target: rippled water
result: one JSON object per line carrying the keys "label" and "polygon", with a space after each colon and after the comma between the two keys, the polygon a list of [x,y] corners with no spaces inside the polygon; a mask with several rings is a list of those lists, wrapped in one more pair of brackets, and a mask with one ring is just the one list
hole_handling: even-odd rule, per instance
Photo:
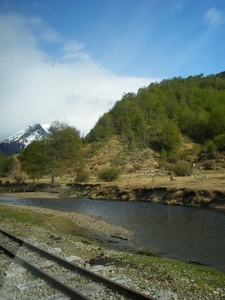
{"label": "rippled water", "polygon": [[[183,260],[194,260],[209,266],[213,266],[225,272],[225,214],[211,210],[190,208],[175,206],[169,206],[144,202],[131,202],[79,199],[27,199],[5,198],[1,197],[0,203],[9,203],[31,205],[53,209],[64,211],[72,211],[79,212],[101,218],[115,224],[121,225],[133,231],[136,237],[134,245],[130,246],[129,250],[134,251],[141,247],[145,247],[161,253],[165,257],[173,258]],[[114,247],[121,247],[115,244]]]}

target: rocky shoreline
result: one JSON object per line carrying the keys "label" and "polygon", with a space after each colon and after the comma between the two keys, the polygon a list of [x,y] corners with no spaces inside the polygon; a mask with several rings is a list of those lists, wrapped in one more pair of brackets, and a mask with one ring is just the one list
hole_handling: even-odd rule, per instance
{"label": "rocky shoreline", "polygon": [[[132,241],[130,240],[135,236],[131,231],[121,226],[115,225],[107,222],[99,218],[80,213],[72,212],[65,212],[44,208],[36,207],[32,206],[20,205],[20,209],[34,211],[35,213],[47,215],[48,214],[53,214],[60,217],[70,221],[74,223],[79,226],[81,226],[91,233],[90,238],[95,239],[99,241],[104,243],[109,242],[110,238],[116,237],[120,239]],[[17,205],[6,204],[12,207],[17,208]]]}

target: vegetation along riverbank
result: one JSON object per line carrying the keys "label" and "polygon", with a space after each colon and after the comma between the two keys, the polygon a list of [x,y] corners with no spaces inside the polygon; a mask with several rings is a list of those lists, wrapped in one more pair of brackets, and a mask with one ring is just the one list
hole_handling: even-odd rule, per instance
{"label": "vegetation along riverbank", "polygon": [[62,183],[62,179],[54,186],[44,182],[40,183],[28,183],[22,192],[16,183],[6,185],[0,188],[0,192],[2,196],[38,198],[60,197],[83,198],[110,200],[133,201],[146,201],[154,203],[160,203],[168,205],[177,205],[206,208],[211,208],[225,211],[225,174],[208,174],[208,179],[203,181],[201,178],[178,177],[174,177],[171,182],[169,175],[162,175],[153,182],[145,173],[138,175],[142,178],[138,181],[135,175],[123,176],[121,180],[112,182],[98,182],[78,183],[76,182]]}

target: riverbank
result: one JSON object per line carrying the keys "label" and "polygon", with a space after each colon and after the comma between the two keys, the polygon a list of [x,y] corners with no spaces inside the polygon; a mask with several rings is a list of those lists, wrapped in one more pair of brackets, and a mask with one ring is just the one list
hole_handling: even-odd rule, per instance
{"label": "riverbank", "polygon": [[208,171],[203,173],[197,172],[195,176],[175,177],[168,176],[168,173],[150,173],[142,172],[131,174],[125,174],[121,175],[118,181],[112,182],[98,182],[95,177],[91,178],[87,183],[79,183],[73,182],[67,178],[57,178],[54,187],[50,187],[50,179],[42,179],[39,183],[28,182],[24,184],[24,191],[14,182],[4,182],[0,188],[0,195],[5,196],[39,198],[49,198],[62,197],[81,198],[130,201],[146,201],[154,203],[160,203],[168,205],[176,205],[217,209],[225,211],[225,176],[224,171],[217,173]]}
{"label": "riverbank", "polygon": [[[93,261],[97,265],[101,264],[99,268],[102,275],[110,278],[115,277],[123,278],[128,286],[138,290],[158,299],[164,300],[173,299],[181,300],[190,299],[218,300],[225,298],[225,290],[224,286],[225,274],[214,269],[169,259],[151,256],[133,254],[110,250],[98,244],[97,239],[89,239],[90,235],[90,231],[101,236],[103,232],[111,236],[116,233],[124,236],[129,239],[132,239],[130,232],[123,228],[109,224],[97,218],[90,217],[86,218],[84,214],[56,212],[52,210],[23,206],[1,205],[0,208],[1,229],[9,232],[46,249],[53,248],[61,249],[58,255],[64,258],[71,255],[76,257],[76,263],[82,266],[89,268],[93,265]],[[1,273],[1,286],[4,286],[4,268],[0,265]],[[150,254],[148,251],[144,254]],[[0,253],[0,257],[4,254]]]}
{"label": "riverbank", "polygon": [[176,178],[171,181],[159,178],[157,182],[150,182],[145,178],[140,181],[132,180],[105,183],[103,182],[77,183],[57,184],[53,187],[46,183],[28,184],[22,192],[20,188],[13,186],[5,188],[3,186],[0,191],[0,196],[5,197],[43,198],[67,197],[74,198],[81,198],[128,201],[145,201],[155,203],[160,203],[168,205],[176,205],[192,207],[198,207],[215,209],[225,211],[225,180],[223,175],[210,180],[206,183],[200,181],[196,184],[196,180],[188,178]]}
{"label": "riverbank", "polygon": [[131,201],[141,201],[155,203],[159,203],[167,205],[174,205],[190,207],[213,209],[218,211],[225,212],[225,193],[219,191],[184,189],[174,189],[162,187],[156,188],[147,188],[125,189],[121,189],[116,186],[110,186],[86,185],[82,184],[78,186],[76,183],[76,188],[73,187],[68,189],[65,194],[65,188],[63,192],[16,192],[0,193],[0,197],[26,198],[47,199],[63,198],[67,197],[72,198],[86,198],[100,200],[108,200]]}
{"label": "riverbank", "polygon": [[[119,239],[127,240],[131,241],[134,235],[131,231],[121,226],[111,224],[99,218],[84,214],[80,213],[72,212],[65,212],[32,206],[20,205],[19,208],[21,212],[21,210],[34,212],[43,215],[44,217],[51,214],[69,221],[73,223],[76,226],[81,227],[85,229],[85,235],[92,239],[95,239],[104,243],[106,243],[115,237]],[[19,206],[8,204],[4,204],[4,205],[17,210]],[[52,228],[54,229],[54,224],[51,224]]]}

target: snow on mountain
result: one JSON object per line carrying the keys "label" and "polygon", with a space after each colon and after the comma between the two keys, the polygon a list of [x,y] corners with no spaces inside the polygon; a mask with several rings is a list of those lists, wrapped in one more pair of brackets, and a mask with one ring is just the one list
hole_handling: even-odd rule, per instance
{"label": "snow on mountain", "polygon": [[0,142],[0,152],[3,152],[4,154],[9,156],[20,153],[23,149],[27,147],[32,141],[37,140],[41,138],[49,133],[50,123],[45,124],[41,125],[41,124],[36,123],[34,124],[29,126],[21,130],[15,134],[1,141]]}
{"label": "snow on mountain", "polygon": [[49,131],[51,124],[49,123],[45,123],[47,124],[43,124],[41,125],[44,130],[48,133],[49,133]]}

